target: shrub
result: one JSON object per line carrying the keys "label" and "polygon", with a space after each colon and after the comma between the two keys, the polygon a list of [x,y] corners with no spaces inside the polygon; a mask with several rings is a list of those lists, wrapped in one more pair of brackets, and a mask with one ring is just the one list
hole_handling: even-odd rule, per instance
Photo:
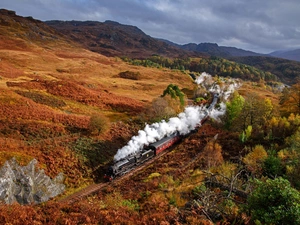
{"label": "shrub", "polygon": [[243,162],[245,163],[247,169],[251,172],[255,174],[260,175],[262,168],[262,164],[263,162],[268,156],[267,152],[262,145],[256,145],[252,151],[243,158]]}
{"label": "shrub", "polygon": [[202,157],[206,163],[207,167],[209,168],[221,165],[223,163],[222,148],[218,143],[214,141],[211,141],[207,143],[207,144],[204,148],[202,154],[201,152]]}
{"label": "shrub", "polygon": [[295,189],[291,187],[289,181],[282,178],[277,178],[273,180],[268,178],[265,182],[256,180],[256,188],[249,196],[247,200],[248,204],[248,208],[253,220],[258,224],[287,224],[291,225],[296,224],[300,224],[300,196],[299,192]]}
{"label": "shrub", "polygon": [[15,92],[18,94],[30,99],[37,103],[47,105],[51,107],[62,107],[66,106],[66,103],[64,101],[57,98],[53,96],[42,93],[30,91],[24,91],[16,90]]}
{"label": "shrub", "polygon": [[125,201],[122,195],[120,194],[122,193],[117,192],[113,192],[113,193],[106,195],[104,200],[104,204],[106,208],[111,209],[117,209],[121,207],[122,205],[123,207],[123,202]]}
{"label": "shrub", "polygon": [[127,199],[129,200],[124,200],[122,203],[122,205],[127,207],[129,209],[133,211],[139,211],[140,207],[137,201],[138,200],[133,200]]}
{"label": "shrub", "polygon": [[126,72],[120,72],[119,75],[120,78],[135,80],[139,80],[141,77],[141,76],[140,72],[124,71]]}
{"label": "shrub", "polygon": [[95,114],[90,117],[90,121],[88,126],[88,130],[90,134],[98,135],[104,133],[106,131],[107,131],[109,125],[108,120],[106,117],[100,114]]}
{"label": "shrub", "polygon": [[163,120],[163,119],[166,120],[173,116],[176,116],[176,112],[179,108],[174,99],[170,99],[172,98],[165,96],[167,97],[160,97],[153,100],[152,103],[151,107],[145,111],[145,115],[148,117],[148,121],[157,122]]}
{"label": "shrub", "polygon": [[280,159],[279,158],[272,155],[270,155],[264,160],[263,165],[263,173],[270,178],[274,178],[278,176],[282,176],[284,171],[284,168],[282,164]]}
{"label": "shrub", "polygon": [[196,104],[197,103],[201,102],[206,100],[202,97],[197,97],[195,100]]}
{"label": "shrub", "polygon": [[163,97],[167,95],[170,95],[172,99],[177,99],[177,97],[178,97],[180,101],[180,105],[183,107],[185,104],[185,94],[181,91],[177,85],[169,84],[167,88],[164,91],[162,96],[160,97]]}

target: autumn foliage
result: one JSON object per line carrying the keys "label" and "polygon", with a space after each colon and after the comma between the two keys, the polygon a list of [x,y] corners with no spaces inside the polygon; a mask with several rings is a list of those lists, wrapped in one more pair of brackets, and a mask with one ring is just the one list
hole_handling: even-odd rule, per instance
{"label": "autumn foliage", "polygon": [[215,140],[211,140],[213,141],[209,141],[203,150],[202,155],[203,160],[207,166],[208,167],[214,167],[222,164],[223,163],[222,148]]}
{"label": "autumn foliage", "polygon": [[[255,224],[254,217],[264,222],[271,220],[272,224],[288,222],[288,217],[275,221],[268,217],[270,212],[265,208],[263,199],[269,200],[269,189],[277,185],[287,187],[296,198],[281,198],[282,202],[276,202],[278,209],[287,208],[298,203],[299,179],[300,147],[299,82],[286,89],[281,93],[275,92],[263,81],[275,79],[273,74],[218,58],[168,59],[155,56],[148,60],[128,60],[129,64],[118,58],[110,58],[87,50],[72,42],[41,22],[17,16],[12,11],[0,15],[0,49],[1,53],[0,70],[0,164],[13,157],[23,166],[33,159],[37,159],[39,168],[52,178],[61,172],[65,175],[66,193],[40,205],[0,205],[0,224],[7,224],[249,224]],[[127,143],[148,122],[166,119],[179,113],[187,103],[185,93],[191,97],[198,94],[194,83],[185,67],[201,72],[208,69],[217,75],[229,75],[240,76],[257,82],[245,82],[226,103],[228,111],[220,120],[210,119],[198,130],[185,136],[177,145],[171,147],[166,154],[145,167],[140,168],[130,175],[114,181],[95,193],[67,204],[59,201],[93,183],[103,183],[102,178],[116,151]],[[268,212],[263,216],[256,210],[257,204]],[[167,66],[173,66],[178,70],[170,70]],[[142,67],[143,62],[152,67]],[[254,178],[262,181],[253,183]],[[278,183],[277,176],[282,176]],[[297,219],[297,214],[292,214]]]}

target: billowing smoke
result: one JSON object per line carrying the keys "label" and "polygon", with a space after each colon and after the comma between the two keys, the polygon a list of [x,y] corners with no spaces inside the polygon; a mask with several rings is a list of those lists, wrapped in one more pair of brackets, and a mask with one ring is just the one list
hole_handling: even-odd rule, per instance
{"label": "billowing smoke", "polygon": [[210,92],[217,93],[223,98],[221,99],[226,101],[229,97],[235,90],[241,86],[241,84],[237,79],[218,77],[218,81],[217,81],[209,74],[205,72],[203,72],[202,74],[195,79],[195,82],[203,88],[204,88]]}
{"label": "billowing smoke", "polygon": [[149,125],[147,124],[144,129],[139,131],[137,136],[133,136],[126,146],[118,150],[117,154],[115,155],[114,160],[116,161],[127,156],[131,154],[139,151],[145,146],[155,142],[159,140],[168,135],[170,135],[177,131],[181,134],[187,134],[197,126],[205,115],[202,107],[189,106],[185,108],[184,112],[175,117],[170,118],[167,122],[163,120],[160,122]]}
{"label": "billowing smoke", "polygon": [[215,81],[214,81],[212,76],[209,74],[205,72],[202,72],[204,73],[200,73],[202,74],[196,78],[195,81],[197,84],[202,86],[203,87],[208,87],[212,85]]}
{"label": "billowing smoke", "polygon": [[[181,135],[187,134],[197,127],[204,117],[207,109],[203,106],[187,106],[185,110],[176,117],[171,117],[168,121],[162,120],[161,122],[150,124],[152,125],[147,124],[143,130],[138,131],[138,135],[132,137],[130,141],[125,146],[118,150],[117,154],[114,156],[114,160],[117,161],[129,155],[137,152],[143,149],[143,147],[155,142],[161,139],[166,136],[170,135],[178,131]],[[228,80],[221,82],[223,86],[218,85],[214,80],[212,76],[206,73],[202,73],[195,81],[196,83],[200,85],[208,91],[219,94],[220,98],[226,100],[235,89],[238,85],[232,80],[228,81]],[[224,114],[226,110],[226,103],[220,103],[218,108],[211,111],[209,116],[217,120],[220,116]]]}

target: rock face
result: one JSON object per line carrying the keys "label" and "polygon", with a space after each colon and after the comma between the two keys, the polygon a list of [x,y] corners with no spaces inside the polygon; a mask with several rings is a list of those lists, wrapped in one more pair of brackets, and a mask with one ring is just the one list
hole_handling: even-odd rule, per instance
{"label": "rock face", "polygon": [[6,161],[4,165],[0,170],[0,200],[7,204],[11,204],[15,202],[22,204],[39,203],[44,202],[60,194],[64,191],[65,187],[63,183],[64,177],[62,173],[53,179],[44,174],[44,170],[39,170],[34,167],[37,163],[37,159],[33,159],[27,166],[20,166],[14,158],[10,160]]}

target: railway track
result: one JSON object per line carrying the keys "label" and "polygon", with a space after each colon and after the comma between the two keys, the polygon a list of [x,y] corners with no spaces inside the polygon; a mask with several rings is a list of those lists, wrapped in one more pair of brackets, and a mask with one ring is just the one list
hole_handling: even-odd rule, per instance
{"label": "railway track", "polygon": [[110,184],[107,183],[101,183],[97,184],[93,184],[85,188],[80,191],[68,196],[65,198],[59,201],[61,203],[69,203],[69,204],[73,203],[77,201],[79,201],[84,198],[97,192],[106,186]]}
{"label": "railway track", "polygon": [[82,199],[98,192],[105,187],[110,186],[108,185],[116,184],[124,179],[128,178],[134,174],[135,173],[141,170],[147,166],[151,164],[156,160],[170,152],[170,150],[174,148],[174,146],[171,146],[168,150],[149,160],[130,171],[124,175],[120,177],[115,178],[114,180],[110,182],[106,182],[95,184],[93,184],[79,191],[60,200],[57,202],[71,204],[75,202],[79,201]]}
{"label": "railway track", "polygon": [[[59,202],[66,203],[72,203],[81,200],[81,199],[90,195],[94,194],[99,191],[103,188],[109,185],[115,184],[119,181],[120,181],[129,177],[140,170],[144,168],[158,159],[171,151],[177,144],[173,144],[168,148],[166,149],[158,155],[138,166],[128,172],[124,175],[115,179],[111,182],[95,184],[93,184],[84,189],[65,198],[59,201]],[[216,94],[215,93],[213,100],[208,109],[210,111],[215,105],[220,95]],[[202,119],[203,120],[199,122],[201,126],[205,121],[204,119],[208,118],[210,112],[206,111],[206,118]]]}

